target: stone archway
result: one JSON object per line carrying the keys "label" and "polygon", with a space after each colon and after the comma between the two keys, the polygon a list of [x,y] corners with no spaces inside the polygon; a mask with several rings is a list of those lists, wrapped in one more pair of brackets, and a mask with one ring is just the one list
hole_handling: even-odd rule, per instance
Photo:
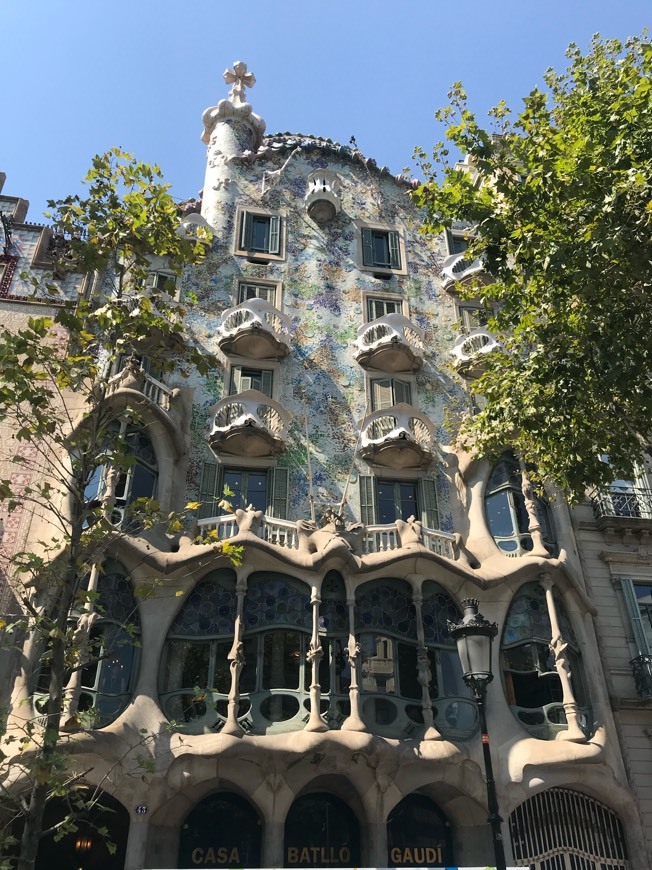
{"label": "stone archway", "polygon": [[304,795],[296,799],[288,812],[285,825],[285,838],[284,861],[285,867],[345,867],[360,866],[360,831],[358,821],[353,811],[344,800],[324,791]]}
{"label": "stone archway", "polygon": [[445,867],[455,865],[450,827],[448,821],[436,803],[423,794],[409,794],[393,808],[388,817],[387,824],[388,857],[387,865],[391,867],[421,866],[436,867]]}
{"label": "stone archway", "polygon": [[214,868],[223,867],[240,868],[261,867],[262,821],[253,806],[244,798],[237,794],[229,792],[216,792],[202,799],[187,816],[181,828],[178,867],[197,867]]}

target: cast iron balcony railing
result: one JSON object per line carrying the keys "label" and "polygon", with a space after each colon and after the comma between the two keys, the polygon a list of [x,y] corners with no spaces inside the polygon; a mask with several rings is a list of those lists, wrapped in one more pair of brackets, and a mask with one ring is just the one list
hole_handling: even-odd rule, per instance
{"label": "cast iron balcony railing", "polygon": [[409,404],[401,403],[386,409],[376,411],[364,418],[361,424],[360,455],[363,460],[390,468],[403,469],[423,468],[430,464],[434,457],[434,445],[435,431],[433,425],[426,416]]}
{"label": "cast iron balcony railing", "polygon": [[223,312],[217,334],[219,347],[224,353],[246,357],[252,359],[280,359],[288,355],[290,351],[289,341],[291,322],[289,318],[264,299],[255,298],[247,300],[239,305]]}
{"label": "cast iron balcony railing", "polygon": [[214,452],[249,457],[273,457],[284,451],[288,442],[287,426],[290,420],[290,415],[279,403],[256,390],[249,390],[235,395],[226,397],[210,409],[213,414],[209,442]]}
{"label": "cast iron balcony railing", "polygon": [[480,257],[472,259],[468,258],[465,253],[450,254],[444,261],[442,267],[442,277],[444,289],[449,289],[458,283],[463,283],[478,278],[485,284],[490,283],[490,277],[486,271],[483,263]]}
{"label": "cast iron balcony railing", "polygon": [[462,334],[458,337],[451,351],[453,357],[456,370],[465,377],[472,378],[478,377],[482,372],[484,367],[484,361],[490,353],[502,347],[492,334],[483,325]]}
{"label": "cast iron balcony railing", "polygon": [[424,346],[423,342],[424,334],[421,329],[413,325],[409,319],[398,313],[390,313],[358,328],[358,337],[354,343],[356,348],[354,355],[357,362],[365,369],[369,368],[392,373],[415,371],[422,366]]}
{"label": "cast iron balcony railing", "polygon": [[641,529],[652,528],[652,492],[647,488],[640,487],[611,485],[608,490],[594,491],[591,496],[594,515],[600,528],[611,526],[615,528],[632,528]]}
{"label": "cast iron balcony railing", "polygon": [[630,661],[632,668],[636,690],[639,696],[645,699],[652,699],[652,655],[648,654],[642,654]]}

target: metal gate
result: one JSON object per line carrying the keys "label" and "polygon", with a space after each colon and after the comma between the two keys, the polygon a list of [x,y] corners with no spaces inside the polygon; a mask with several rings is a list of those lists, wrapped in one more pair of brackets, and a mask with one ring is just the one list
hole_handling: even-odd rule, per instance
{"label": "metal gate", "polygon": [[510,817],[510,831],[515,862],[519,867],[528,867],[532,870],[628,870],[629,865],[622,826],[617,816],[604,805],[583,794],[569,789],[553,788],[533,796],[516,809]]}

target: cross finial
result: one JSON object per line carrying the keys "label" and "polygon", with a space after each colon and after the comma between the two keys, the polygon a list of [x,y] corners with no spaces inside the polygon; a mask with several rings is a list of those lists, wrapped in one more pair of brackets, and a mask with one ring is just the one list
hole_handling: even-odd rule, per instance
{"label": "cross finial", "polygon": [[236,61],[233,65],[233,70],[227,68],[224,73],[224,79],[227,84],[232,84],[233,86],[229,94],[229,98],[232,103],[237,104],[246,102],[245,87],[250,88],[254,85],[256,80],[254,74],[247,71],[247,64],[241,61]]}

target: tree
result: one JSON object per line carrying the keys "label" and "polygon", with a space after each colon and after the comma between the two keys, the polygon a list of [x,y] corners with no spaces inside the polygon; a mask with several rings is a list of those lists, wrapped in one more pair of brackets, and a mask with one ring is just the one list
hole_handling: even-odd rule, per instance
{"label": "tree", "polygon": [[[0,330],[0,420],[11,424],[17,442],[34,446],[34,460],[16,454],[14,462],[35,465],[39,481],[17,492],[8,479],[0,481],[0,498],[10,512],[19,504],[28,504],[45,533],[25,551],[13,554],[4,567],[23,611],[17,622],[5,627],[5,636],[27,636],[21,668],[28,680],[40,671],[45,684],[41,706],[42,717],[35,716],[31,697],[24,706],[22,733],[14,725],[4,736],[0,806],[22,819],[19,870],[33,868],[43,827],[44,808],[51,796],[71,795],[71,812],[58,827],[60,834],[75,829],[74,813],[98,798],[83,793],[69,765],[75,737],[64,732],[93,726],[93,711],[81,712],[75,700],[75,673],[108,653],[92,630],[93,616],[102,605],[97,583],[105,561],[122,534],[164,526],[170,534],[179,532],[195,503],[163,516],[156,499],[144,497],[118,505],[120,486],[135,469],[134,435],[140,420],[138,404],[115,404],[115,371],[137,367],[136,355],[145,354],[158,371],[170,371],[180,359],[204,372],[215,362],[189,340],[183,323],[188,304],[176,300],[169,282],[151,284],[152,265],[164,263],[165,274],[180,275],[184,265],[201,261],[210,242],[210,230],[196,225],[191,240],[179,233],[180,215],[156,167],[145,165],[116,149],[95,158],[86,179],[89,194],[50,203],[55,244],[55,276],[71,272],[87,276],[86,290],[72,305],[59,305],[54,316],[32,316],[19,331]],[[40,296],[60,293],[56,279],[32,282]],[[240,553],[226,542],[208,542],[235,560]]]}
{"label": "tree", "polygon": [[572,502],[583,498],[587,487],[605,486],[616,476],[632,478],[643,453],[650,453],[650,421],[652,414],[652,246],[652,47],[645,36],[625,42],[595,38],[586,56],[574,44],[568,48],[569,68],[561,75],[549,69],[544,77],[547,91],[535,89],[524,99],[524,108],[514,119],[504,102],[492,110],[494,133],[482,128],[469,108],[460,82],[450,92],[451,104],[436,114],[447,126],[446,138],[470,158],[465,165],[450,166],[446,145],[436,144],[432,161],[416,149],[427,180],[413,193],[416,203],[428,210],[424,232],[439,232],[460,220],[468,227],[470,256],[480,255],[493,281],[488,286],[468,285],[459,291],[466,296],[480,296],[494,315],[489,325],[503,347],[488,356],[485,370],[472,387],[487,400],[484,410],[461,424],[462,441],[481,454],[495,454],[509,443],[546,478],[563,489]]}

